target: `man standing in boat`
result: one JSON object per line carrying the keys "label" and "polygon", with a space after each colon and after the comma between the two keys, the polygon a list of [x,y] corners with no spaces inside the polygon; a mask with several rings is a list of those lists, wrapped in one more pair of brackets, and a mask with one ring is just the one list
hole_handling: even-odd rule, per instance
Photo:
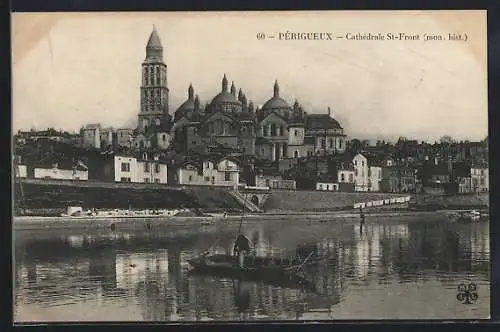
{"label": "man standing in boat", "polygon": [[235,242],[233,250],[233,256],[238,258],[238,264],[240,268],[244,268],[244,261],[246,256],[250,250],[250,242],[247,237],[246,238],[243,234],[239,234]]}

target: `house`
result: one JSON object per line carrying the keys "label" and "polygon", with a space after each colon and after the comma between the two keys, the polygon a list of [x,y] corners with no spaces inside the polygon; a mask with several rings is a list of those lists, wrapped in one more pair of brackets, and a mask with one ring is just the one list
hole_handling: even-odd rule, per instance
{"label": "house", "polygon": [[316,190],[319,191],[339,191],[339,184],[336,178],[337,177],[321,176],[316,183]]}
{"label": "house", "polygon": [[88,167],[79,160],[75,165],[72,165],[55,163],[50,166],[41,166],[34,167],[34,173],[33,177],[36,179],[49,179],[72,180],[88,180]]}
{"label": "house", "polygon": [[382,167],[389,161],[392,165],[391,160],[385,160],[375,155],[367,155],[366,157],[368,164],[368,191],[372,191],[377,192],[381,191],[382,173]]}
{"label": "house", "polygon": [[355,192],[355,172],[354,167],[352,163],[343,163],[338,166],[337,171],[337,176],[339,191],[344,192]]}
{"label": "house", "polygon": [[484,193],[489,191],[489,170],[487,166],[479,165],[471,167],[471,179],[472,191],[478,193]]}
{"label": "house", "polygon": [[450,165],[449,165],[445,163],[438,163],[434,165],[434,166],[431,170],[431,176],[430,181],[434,183],[437,183],[446,184],[451,182],[451,176],[450,178],[451,169]]}
{"label": "house", "polygon": [[15,177],[20,178],[26,178],[27,176],[27,165],[23,165],[17,164],[19,165],[15,165]]}
{"label": "house", "polygon": [[152,183],[168,183],[168,170],[167,163],[159,160],[158,156],[145,153],[138,155],[131,153],[125,153],[105,152],[89,156],[89,178],[93,180],[112,182]]}
{"label": "house", "polygon": [[257,171],[257,175],[255,177],[255,185],[258,187],[266,187],[274,189],[295,190],[296,188],[296,181],[289,179],[284,179],[280,172],[276,170],[270,169],[264,169],[262,168]]}
{"label": "house", "polygon": [[165,163],[160,161],[158,155],[153,155],[152,158],[148,158],[149,156],[146,152],[137,158],[136,178],[136,182],[145,183],[161,183],[165,184],[168,183],[168,165]]}
{"label": "house", "polygon": [[354,156],[353,161],[354,166],[355,184],[355,191],[368,191],[370,186],[369,185],[369,179],[368,162],[366,157],[360,153],[359,153]]}
{"label": "house", "polygon": [[239,167],[236,162],[227,158],[218,159],[212,158],[204,158],[201,160],[188,161],[180,164],[170,166],[169,177],[170,184],[185,185],[210,186],[224,186],[237,188],[239,181]]}
{"label": "house", "polygon": [[470,177],[458,177],[457,180],[458,187],[457,190],[459,194],[468,194],[473,192],[472,182],[472,178]]}
{"label": "house", "polygon": [[412,168],[404,166],[393,166],[389,167],[383,167],[382,172],[381,191],[391,193],[405,193],[414,192],[416,189],[416,181],[415,172]]}

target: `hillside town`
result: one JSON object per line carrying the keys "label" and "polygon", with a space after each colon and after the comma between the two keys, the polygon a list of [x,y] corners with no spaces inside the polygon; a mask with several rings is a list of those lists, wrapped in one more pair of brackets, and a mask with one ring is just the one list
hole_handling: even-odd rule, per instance
{"label": "hillside town", "polygon": [[21,178],[111,182],[154,183],[169,186],[219,186],[236,188],[242,186],[286,190],[304,190],[354,192],[469,194],[488,192],[489,175],[488,166],[488,138],[477,142],[457,141],[445,135],[437,142],[426,142],[400,137],[396,142],[363,140],[349,137],[330,107],[321,111],[305,109],[296,101],[289,103],[280,96],[279,81],[270,82],[270,98],[260,107],[255,107],[242,89],[237,90],[234,81],[230,85],[227,75],[221,75],[220,92],[204,105],[192,84],[188,84],[186,101],[174,112],[170,113],[167,80],[167,67],[163,58],[163,47],[155,27],[147,42],[145,59],[141,66],[142,80],[140,87],[140,107],[135,128],[113,128],[94,123],[83,125],[79,132],[73,133],[55,129],[19,131],[14,135],[14,152],[15,176]]}

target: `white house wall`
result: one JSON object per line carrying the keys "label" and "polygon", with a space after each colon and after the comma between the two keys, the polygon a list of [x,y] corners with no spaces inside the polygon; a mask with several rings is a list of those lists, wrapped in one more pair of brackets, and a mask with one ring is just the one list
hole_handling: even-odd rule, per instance
{"label": "white house wall", "polygon": [[88,180],[88,171],[72,170],[66,170],[55,168],[48,169],[44,168],[34,168],[34,178],[42,178],[40,179],[47,178],[55,179],[74,180]]}

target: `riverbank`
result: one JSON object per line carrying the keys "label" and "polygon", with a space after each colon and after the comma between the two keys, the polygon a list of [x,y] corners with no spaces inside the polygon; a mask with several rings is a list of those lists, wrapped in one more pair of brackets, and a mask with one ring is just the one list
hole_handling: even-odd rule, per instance
{"label": "riverbank", "polygon": [[[203,226],[233,224],[238,225],[243,220],[246,224],[250,223],[271,222],[307,222],[311,221],[326,222],[359,222],[359,213],[355,212],[303,213],[268,213],[243,215],[231,215],[224,217],[221,215],[215,215],[203,217],[161,217],[157,216],[145,217],[117,217],[113,218],[105,217],[33,217],[29,216],[19,217],[14,217],[13,222],[13,230],[54,229],[90,229],[88,228],[127,229],[152,229],[156,227],[179,226]],[[377,222],[378,221],[389,221],[393,219],[397,220],[410,218],[445,218],[451,211],[447,211],[419,212],[410,211],[388,212],[373,212],[366,214],[367,221]]]}

